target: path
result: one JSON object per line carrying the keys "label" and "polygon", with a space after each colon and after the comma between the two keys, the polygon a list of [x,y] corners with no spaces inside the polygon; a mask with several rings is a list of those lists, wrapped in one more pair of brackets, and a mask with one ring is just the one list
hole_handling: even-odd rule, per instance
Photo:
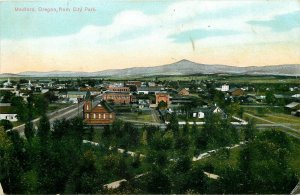
{"label": "path", "polygon": [[[283,124],[285,123],[276,123],[272,121],[259,117],[249,113],[244,113],[244,114],[249,116],[253,118],[255,118],[268,123],[279,126],[280,127],[282,127],[288,129],[297,133],[300,133],[300,130],[290,127],[286,125]],[[284,131],[286,133],[298,139],[300,139],[300,136]]]}
{"label": "path", "polygon": [[[51,124],[56,120],[65,118],[68,119],[73,118],[78,115],[78,106],[77,104],[64,108],[60,109],[48,114],[47,115],[49,119],[50,124]],[[19,132],[20,136],[24,137],[25,136],[24,134],[25,124],[23,124],[18,126],[11,129],[11,130]],[[36,127],[37,126],[40,119],[40,117],[33,120],[32,121],[34,127]],[[83,104],[82,102],[79,106],[79,110],[80,108],[80,111]]]}
{"label": "path", "polygon": [[[211,154],[215,153],[221,149],[223,148],[220,148],[218,149],[211,150],[201,154],[196,157],[193,157],[192,161],[197,161],[208,157],[212,155]],[[232,146],[224,147],[227,149],[233,149],[240,146],[241,145],[245,144],[245,142],[241,142],[238,144],[236,144]]]}
{"label": "path", "polygon": [[[122,182],[127,182],[127,180],[125,179],[121,179],[116,181],[103,185],[104,188],[109,189],[115,189],[119,187],[120,186]],[[220,148],[218,149],[210,150],[210,151],[203,153],[196,157],[193,157],[192,161],[197,161],[205,158],[210,156],[213,153],[215,153],[220,150]],[[204,173],[208,178],[217,180],[218,179],[221,177],[213,173],[205,172]],[[99,143],[87,140],[83,140],[83,143],[89,143],[92,145],[97,146],[101,145]],[[238,144],[236,144],[232,146],[225,147],[225,148],[230,149],[232,149],[240,146],[241,145],[245,144],[245,142],[241,142]],[[147,172],[135,176],[134,179],[139,178],[149,173]],[[137,154],[135,152],[127,151],[128,154],[133,157],[134,156]],[[116,150],[120,153],[124,153],[126,151],[123,149],[119,148]],[[146,157],[145,155],[141,154],[139,155],[142,157]],[[111,150],[113,149],[110,145],[109,149]],[[170,159],[170,161],[173,161],[175,159]]]}

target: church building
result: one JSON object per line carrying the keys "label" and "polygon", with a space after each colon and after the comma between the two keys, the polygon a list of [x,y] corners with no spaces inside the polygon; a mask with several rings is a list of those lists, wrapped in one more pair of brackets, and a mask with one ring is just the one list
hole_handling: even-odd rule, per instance
{"label": "church building", "polygon": [[83,116],[84,122],[88,124],[89,125],[105,125],[112,124],[115,119],[115,112],[113,112],[113,111],[105,101],[98,102],[96,101],[92,101],[91,96],[89,90],[86,95],[84,104],[83,109]]}

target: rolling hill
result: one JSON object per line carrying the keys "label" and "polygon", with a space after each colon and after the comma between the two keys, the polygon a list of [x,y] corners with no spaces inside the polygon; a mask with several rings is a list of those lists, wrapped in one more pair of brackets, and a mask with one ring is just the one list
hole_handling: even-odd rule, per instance
{"label": "rolling hill", "polygon": [[[277,65],[263,66],[240,67],[225,65],[213,65],[196,63],[185,59],[171,64],[149,67],[137,67],[122,69],[115,69],[93,72],[82,72],[62,71],[40,72],[22,72],[18,74],[11,74],[11,76],[40,77],[99,77],[103,76],[107,77],[124,75],[122,76],[141,76],[164,75],[178,75],[201,74],[215,74],[219,73],[232,74],[239,74],[262,75],[279,75],[300,76],[300,64]],[[6,73],[6,77],[10,75]],[[3,74],[0,76],[3,77]]]}

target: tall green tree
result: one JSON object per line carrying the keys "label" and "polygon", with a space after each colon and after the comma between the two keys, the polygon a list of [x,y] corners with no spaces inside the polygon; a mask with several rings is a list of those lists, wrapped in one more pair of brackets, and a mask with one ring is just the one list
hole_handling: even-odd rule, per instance
{"label": "tall green tree", "polygon": [[276,100],[273,90],[270,90],[266,92],[266,103],[270,105],[274,105],[276,102]]}
{"label": "tall green tree", "polygon": [[157,168],[153,168],[150,172],[146,177],[147,177],[146,182],[147,180],[147,191],[148,193],[157,194],[161,194],[170,193],[171,189],[171,182],[169,178],[161,169]]}
{"label": "tall green tree", "polygon": [[28,138],[26,139],[30,141],[34,136],[35,135],[35,131],[33,125],[34,124],[30,121],[29,121],[25,123],[25,127],[24,131],[25,137]]}
{"label": "tall green tree", "polygon": [[38,136],[44,141],[47,140],[50,134],[50,123],[48,117],[47,118],[46,114],[43,114],[40,118],[38,126],[37,135]]}
{"label": "tall green tree", "polygon": [[179,131],[179,127],[178,120],[177,116],[175,112],[174,111],[171,115],[169,123],[167,126],[167,130],[170,130],[174,132],[174,134],[178,135]]}

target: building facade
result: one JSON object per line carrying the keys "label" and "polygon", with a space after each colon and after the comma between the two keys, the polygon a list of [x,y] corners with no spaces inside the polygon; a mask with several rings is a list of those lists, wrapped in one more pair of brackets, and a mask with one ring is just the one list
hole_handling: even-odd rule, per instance
{"label": "building facade", "polygon": [[132,86],[141,87],[141,83],[142,85],[141,81],[126,81],[125,84],[127,86]]}
{"label": "building facade", "polygon": [[184,96],[188,96],[189,95],[189,91],[186,89],[185,88],[181,89],[178,93],[179,95]]}
{"label": "building facade", "polygon": [[221,86],[221,90],[222,92],[226,92],[229,91],[229,85],[225,84]]}
{"label": "building facade", "polygon": [[117,104],[128,104],[132,102],[132,95],[129,93],[124,93],[118,92],[120,93],[114,92],[110,92],[103,94],[103,100],[107,101],[111,101]]}
{"label": "building facade", "polygon": [[170,98],[169,94],[165,93],[157,93],[155,94],[156,98],[156,102],[157,106],[159,103],[160,102],[162,101],[168,104],[170,104]]}
{"label": "building facade", "polygon": [[130,88],[128,87],[123,87],[109,86],[108,89],[109,91],[116,92],[130,92]]}
{"label": "building facade", "polygon": [[95,102],[91,101],[90,96],[87,95],[83,107],[83,118],[85,123],[89,125],[107,125],[112,124],[116,117],[115,114],[111,108],[107,105],[105,101],[97,102]]}

